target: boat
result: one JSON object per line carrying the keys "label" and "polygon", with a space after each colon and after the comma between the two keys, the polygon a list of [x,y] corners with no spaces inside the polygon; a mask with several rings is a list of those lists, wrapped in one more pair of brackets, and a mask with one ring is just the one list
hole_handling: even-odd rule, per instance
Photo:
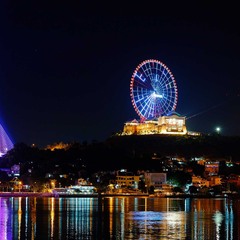
{"label": "boat", "polygon": [[97,195],[97,188],[94,186],[89,182],[81,178],[79,179],[78,180],[77,185],[72,185],[66,188],[56,188],[52,189],[52,193],[56,196],[67,196],[84,195],[84,196],[88,195],[93,196],[93,195]]}

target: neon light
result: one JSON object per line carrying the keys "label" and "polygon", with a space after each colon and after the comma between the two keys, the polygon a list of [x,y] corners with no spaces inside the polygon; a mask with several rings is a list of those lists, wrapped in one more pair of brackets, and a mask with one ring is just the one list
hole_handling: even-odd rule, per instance
{"label": "neon light", "polygon": [[153,117],[157,118],[161,116],[166,115],[171,111],[175,110],[177,104],[178,96],[177,85],[172,73],[170,71],[163,63],[157,60],[152,59],[144,61],[138,65],[133,74],[131,78],[130,87],[130,94],[133,106],[138,115],[143,119],[148,119],[149,117]]}
{"label": "neon light", "polygon": [[136,74],[138,73],[136,71],[135,76],[138,77],[141,81],[145,82],[146,80],[146,78],[142,78],[142,74],[140,75]]}
{"label": "neon light", "polygon": [[1,124],[0,125],[0,157],[7,153],[7,151],[11,150],[14,147],[12,142],[3,128]]}
{"label": "neon light", "polygon": [[156,94],[155,92],[151,95],[155,98],[163,98],[163,95],[161,94]]}

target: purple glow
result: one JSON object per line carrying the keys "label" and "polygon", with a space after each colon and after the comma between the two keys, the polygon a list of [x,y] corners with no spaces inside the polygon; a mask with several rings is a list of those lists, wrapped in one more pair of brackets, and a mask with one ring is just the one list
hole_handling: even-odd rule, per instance
{"label": "purple glow", "polygon": [[1,124],[0,125],[0,157],[5,154],[14,147],[12,142],[3,128]]}

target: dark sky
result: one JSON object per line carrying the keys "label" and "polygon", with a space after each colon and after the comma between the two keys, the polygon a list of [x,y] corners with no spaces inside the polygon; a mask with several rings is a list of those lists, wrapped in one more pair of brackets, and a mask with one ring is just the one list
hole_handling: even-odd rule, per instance
{"label": "dark sky", "polygon": [[157,59],[166,64],[176,79],[179,94],[176,112],[189,117],[187,124],[188,129],[194,131],[212,132],[216,126],[221,126],[223,135],[240,135],[240,72],[240,36],[239,17],[237,6],[196,3],[192,5],[181,3],[177,5],[173,2],[167,4],[151,2],[131,6],[118,3],[114,5],[95,5],[93,1],[88,5],[64,3],[48,3],[33,1],[2,1],[0,11],[1,32],[0,39],[0,120],[14,143],[21,142],[43,146],[55,142],[104,140],[114,132],[122,130],[124,122],[138,117],[132,106],[129,87],[132,73],[141,62],[148,59]]}

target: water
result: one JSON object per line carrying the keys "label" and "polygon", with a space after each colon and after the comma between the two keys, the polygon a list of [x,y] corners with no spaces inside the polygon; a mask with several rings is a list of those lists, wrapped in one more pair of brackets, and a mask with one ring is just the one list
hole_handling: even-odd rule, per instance
{"label": "water", "polygon": [[96,198],[47,198],[29,197],[23,198],[12,197],[8,198],[0,197],[0,240],[21,239],[85,239],[146,239],[150,240],[155,239],[216,239],[233,240],[240,239],[240,200],[237,199],[233,200],[221,198],[217,199],[189,199],[133,197],[115,197],[103,198],[101,202]]}

